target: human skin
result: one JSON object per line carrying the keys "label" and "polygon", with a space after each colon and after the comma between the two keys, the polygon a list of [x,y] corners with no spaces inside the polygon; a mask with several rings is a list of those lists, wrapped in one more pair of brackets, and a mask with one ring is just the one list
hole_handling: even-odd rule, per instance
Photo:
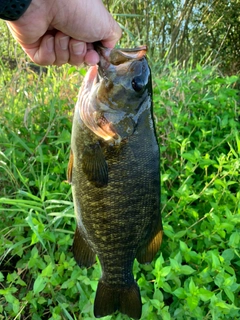
{"label": "human skin", "polygon": [[40,65],[56,65],[60,66],[66,63],[77,66],[83,63],[91,65],[98,63],[99,57],[97,53],[93,48],[93,42],[101,41],[104,47],[113,48],[121,36],[121,29],[117,23],[103,5],[102,0],[32,0],[31,4],[23,15],[16,21],[7,21],[8,26],[13,36],[22,47],[32,61]]}

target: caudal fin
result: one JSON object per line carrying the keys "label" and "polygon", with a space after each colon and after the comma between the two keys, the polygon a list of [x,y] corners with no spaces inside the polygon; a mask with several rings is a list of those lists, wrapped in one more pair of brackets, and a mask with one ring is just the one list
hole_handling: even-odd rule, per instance
{"label": "caudal fin", "polygon": [[94,308],[94,314],[96,318],[104,317],[113,313],[118,310],[120,312],[127,315],[132,318],[136,319],[140,319],[142,311],[142,307],[141,298],[138,286],[135,282],[131,285],[127,287],[118,288],[114,286],[110,286],[101,280],[100,279],[98,286],[95,299]]}

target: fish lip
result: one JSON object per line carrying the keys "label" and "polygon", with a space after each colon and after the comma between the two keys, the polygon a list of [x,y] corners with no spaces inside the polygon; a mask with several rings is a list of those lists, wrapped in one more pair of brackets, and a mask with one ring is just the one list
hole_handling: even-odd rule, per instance
{"label": "fish lip", "polygon": [[101,42],[96,42],[94,45],[94,49],[98,52],[100,59],[99,64],[98,62],[99,67],[99,71],[104,75],[104,70],[107,70],[110,66],[113,67],[118,66],[118,65],[128,61],[139,60],[140,60],[145,57],[146,57],[147,50],[147,46],[145,45],[140,46],[132,49],[112,48],[107,48],[102,46]]}
{"label": "fish lip", "polygon": [[98,65],[98,70],[99,82],[103,77],[106,81],[108,80],[107,71],[110,71],[111,73],[115,72],[118,68],[118,66],[122,64],[128,62],[130,66],[134,61],[138,61],[143,59],[146,57],[147,51],[147,46],[145,45],[140,46],[132,49],[114,48],[107,48],[102,45],[101,42],[95,42],[94,45],[94,49],[98,52],[100,59]]}

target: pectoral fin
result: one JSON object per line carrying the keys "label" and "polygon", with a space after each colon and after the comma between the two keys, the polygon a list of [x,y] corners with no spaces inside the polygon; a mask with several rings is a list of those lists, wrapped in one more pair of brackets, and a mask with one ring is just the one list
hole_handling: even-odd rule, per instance
{"label": "pectoral fin", "polygon": [[161,219],[160,220],[157,227],[153,237],[151,238],[150,239],[146,245],[140,248],[137,254],[137,260],[141,263],[149,263],[152,261],[156,254],[159,250],[161,245],[163,233],[163,231]]}
{"label": "pectoral fin", "polygon": [[72,182],[72,177],[73,161],[73,153],[71,149],[70,154],[70,156],[68,164],[67,175],[67,180],[70,185]]}
{"label": "pectoral fin", "polygon": [[83,171],[86,175],[88,180],[93,183],[96,187],[103,187],[107,185],[108,181],[108,167],[101,146],[97,143],[92,145],[85,147],[82,157],[82,167]]}
{"label": "pectoral fin", "polygon": [[73,245],[73,254],[76,261],[80,267],[88,267],[92,266],[95,262],[96,261],[95,254],[84,239],[81,234],[77,226],[75,233]]}

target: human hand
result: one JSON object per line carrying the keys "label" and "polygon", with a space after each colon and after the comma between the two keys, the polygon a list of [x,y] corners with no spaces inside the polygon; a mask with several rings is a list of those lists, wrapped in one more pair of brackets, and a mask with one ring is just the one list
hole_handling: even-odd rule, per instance
{"label": "human hand", "polygon": [[121,29],[104,6],[101,0],[32,0],[32,1],[26,12],[16,21],[7,22],[9,28],[12,34],[32,61],[40,65],[61,65],[67,63],[74,65],[79,65],[84,63],[91,65],[98,63],[99,57],[97,53],[93,48],[93,42],[100,41],[106,47],[113,48],[121,36]]}

